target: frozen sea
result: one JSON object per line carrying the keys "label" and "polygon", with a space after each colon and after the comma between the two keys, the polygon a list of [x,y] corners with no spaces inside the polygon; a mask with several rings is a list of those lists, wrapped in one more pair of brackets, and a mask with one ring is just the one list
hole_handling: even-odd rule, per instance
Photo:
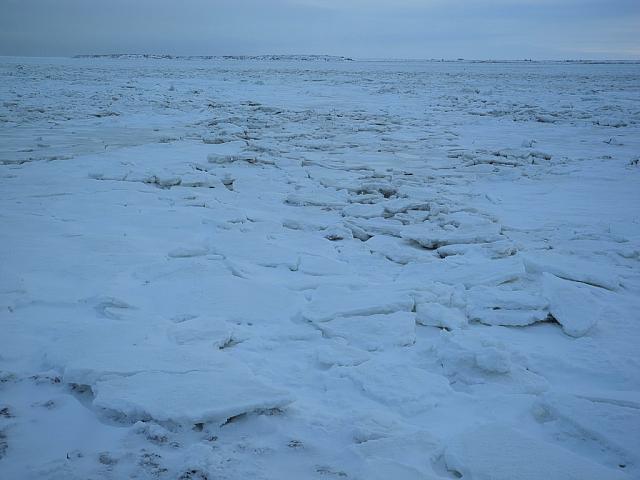
{"label": "frozen sea", "polygon": [[22,58],[0,57],[0,477],[8,479],[310,479],[619,480],[640,478],[640,63],[345,61],[338,59]]}

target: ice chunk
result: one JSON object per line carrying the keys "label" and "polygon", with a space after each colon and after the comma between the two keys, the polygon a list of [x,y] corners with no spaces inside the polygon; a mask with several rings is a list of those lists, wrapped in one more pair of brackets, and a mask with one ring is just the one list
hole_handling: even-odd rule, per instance
{"label": "ice chunk", "polygon": [[543,286],[545,294],[549,299],[551,313],[569,336],[578,337],[585,335],[597,322],[601,314],[602,309],[600,303],[593,293],[593,287],[562,279],[550,274],[546,273],[543,276]]}
{"label": "ice chunk", "polygon": [[331,241],[334,241],[348,239],[352,239],[353,235],[352,231],[341,224],[334,224],[323,229],[322,233],[325,238]]}
{"label": "ice chunk", "polygon": [[426,211],[430,211],[431,207],[430,203],[425,201],[418,201],[410,199],[404,198],[397,198],[395,199],[388,200],[383,203],[385,212],[391,214],[404,213],[410,210]]}
{"label": "ice chunk", "polygon": [[203,173],[187,173],[182,176],[181,181],[181,186],[188,187],[199,187],[214,188],[219,185],[218,179],[214,176]]}
{"label": "ice chunk", "polygon": [[297,271],[315,276],[336,275],[348,275],[350,271],[350,263],[338,261],[328,257],[319,255],[300,254]]}
{"label": "ice chunk", "polygon": [[383,314],[364,316],[354,316],[338,318],[326,323],[321,324],[320,327],[325,335],[332,338],[337,337],[343,338],[350,344],[370,351],[383,350],[390,347],[412,345],[415,341],[415,314],[408,312],[398,312],[390,314]]}
{"label": "ice chunk", "polygon": [[416,303],[416,323],[423,325],[441,327],[451,329],[462,328],[467,325],[467,318],[464,312],[460,309],[445,306],[438,303],[431,302],[429,303]]}
{"label": "ice chunk", "polygon": [[341,366],[351,366],[358,365],[365,362],[370,358],[368,354],[359,349],[350,347],[339,342],[335,342],[329,345],[321,345],[316,351],[317,359],[319,363],[325,366],[330,367],[334,365]]}
{"label": "ice chunk", "polygon": [[488,373],[492,373],[505,374],[511,372],[511,362],[509,356],[505,351],[492,347],[487,347],[476,353],[475,358],[477,366]]}
{"label": "ice chunk", "polygon": [[346,216],[358,217],[367,218],[382,217],[385,210],[383,206],[379,204],[363,204],[357,203],[346,206],[343,210],[343,214]]}
{"label": "ice chunk", "polygon": [[196,317],[175,324],[170,326],[167,331],[168,337],[180,345],[206,342],[218,348],[222,347],[232,341],[232,333],[230,328],[223,320],[207,317]]}

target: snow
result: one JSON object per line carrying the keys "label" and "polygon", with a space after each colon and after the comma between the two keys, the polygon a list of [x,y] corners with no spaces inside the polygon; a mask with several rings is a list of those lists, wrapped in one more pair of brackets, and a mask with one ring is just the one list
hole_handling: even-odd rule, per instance
{"label": "snow", "polygon": [[640,477],[640,351],[640,171],[637,160],[640,149],[640,65],[631,63],[349,61],[321,56],[215,58],[124,55],[67,59],[1,58],[0,63],[0,478],[180,478],[527,479],[631,479]]}

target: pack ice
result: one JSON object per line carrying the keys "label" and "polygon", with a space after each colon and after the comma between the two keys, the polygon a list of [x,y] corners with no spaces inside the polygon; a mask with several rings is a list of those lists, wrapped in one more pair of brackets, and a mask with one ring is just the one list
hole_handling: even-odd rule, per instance
{"label": "pack ice", "polygon": [[117,56],[66,59],[2,58],[0,66],[0,478],[279,479],[631,479],[640,477],[640,209],[640,65],[635,63],[489,62],[375,62],[326,57],[191,58]]}

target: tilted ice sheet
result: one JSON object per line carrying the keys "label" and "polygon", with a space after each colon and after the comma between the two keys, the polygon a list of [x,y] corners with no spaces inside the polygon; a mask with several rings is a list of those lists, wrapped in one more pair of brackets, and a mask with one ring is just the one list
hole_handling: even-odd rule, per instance
{"label": "tilted ice sheet", "polygon": [[145,372],[123,377],[121,376],[104,379],[96,383],[94,387],[95,398],[93,402],[94,406],[110,410],[133,420],[150,419],[162,422],[171,422],[191,424],[210,422],[221,424],[231,418],[242,414],[285,407],[291,400],[287,393],[265,385],[247,370],[237,363],[224,362],[217,365],[215,370],[195,371],[183,373]]}

